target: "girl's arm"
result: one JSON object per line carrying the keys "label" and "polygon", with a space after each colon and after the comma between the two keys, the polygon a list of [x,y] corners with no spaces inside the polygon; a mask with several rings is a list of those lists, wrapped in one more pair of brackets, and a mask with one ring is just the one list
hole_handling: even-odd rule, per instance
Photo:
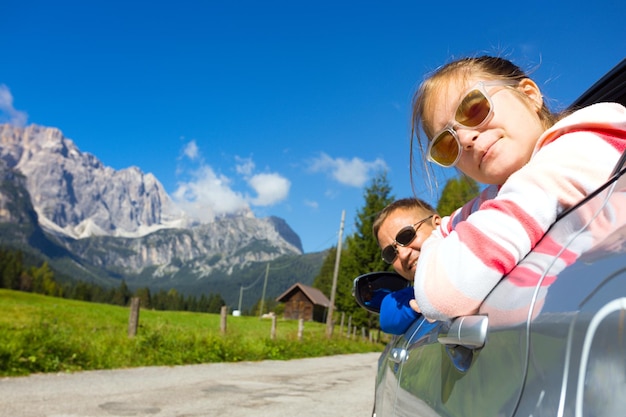
{"label": "girl's arm", "polygon": [[619,157],[626,147],[626,108],[598,108],[584,115],[589,119],[599,119],[598,111],[613,118],[616,122],[608,126],[586,125],[573,117],[569,117],[570,131],[566,132],[567,124],[558,124],[541,138],[543,146],[527,165],[511,176],[493,199],[482,202],[478,210],[468,215],[466,219],[455,224],[453,230],[437,230],[423,245],[415,276],[415,296],[420,309],[427,318],[440,320],[475,313],[484,299],[500,280],[534,247],[564,208],[574,205],[606,181]]}

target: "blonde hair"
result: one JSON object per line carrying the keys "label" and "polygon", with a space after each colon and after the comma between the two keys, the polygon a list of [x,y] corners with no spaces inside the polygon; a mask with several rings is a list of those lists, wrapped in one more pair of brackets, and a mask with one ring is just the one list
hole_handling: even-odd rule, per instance
{"label": "blonde hair", "polygon": [[[422,161],[429,176],[431,171],[427,163],[425,155],[429,138],[435,133],[426,120],[426,113],[430,107],[431,100],[452,81],[462,82],[477,75],[482,77],[486,80],[511,80],[519,82],[529,77],[521,68],[504,58],[488,56],[462,58],[451,62],[439,68],[420,85],[413,98],[411,128],[410,155],[410,162],[411,182],[413,186],[414,160],[414,137],[422,157]],[[544,101],[538,113],[539,118],[544,128],[548,129],[561,118],[562,114],[555,114],[549,110]],[[525,100],[529,99],[520,91],[519,96]],[[426,137],[420,135],[421,130],[425,133]]]}

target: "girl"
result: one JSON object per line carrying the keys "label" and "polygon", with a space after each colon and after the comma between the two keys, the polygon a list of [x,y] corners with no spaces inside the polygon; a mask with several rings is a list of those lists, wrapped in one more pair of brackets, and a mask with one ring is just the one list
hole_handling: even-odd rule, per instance
{"label": "girl", "polygon": [[[418,309],[429,319],[445,319],[476,313],[481,303],[498,282],[534,247],[562,211],[576,203],[607,180],[614,166],[626,148],[626,109],[619,104],[603,103],[583,108],[563,118],[551,113],[544,104],[540,89],[520,68],[504,58],[484,56],[457,60],[446,65],[424,81],[414,96],[413,109],[413,133],[426,160],[447,167],[455,166],[466,175],[489,186],[475,199],[442,220],[441,224],[424,244],[415,275],[415,293]],[[420,129],[426,134],[420,138]]]}
{"label": "girl", "polygon": [[[373,233],[381,250],[382,258],[385,262],[393,266],[394,270],[409,281],[413,281],[416,265],[419,257],[422,244],[440,223],[441,219],[430,205],[415,198],[398,199],[386,207],[379,213],[373,223]],[[379,318],[381,331],[392,334],[403,334],[418,317],[417,304],[414,298],[414,289],[410,287],[387,295],[382,301]]]}

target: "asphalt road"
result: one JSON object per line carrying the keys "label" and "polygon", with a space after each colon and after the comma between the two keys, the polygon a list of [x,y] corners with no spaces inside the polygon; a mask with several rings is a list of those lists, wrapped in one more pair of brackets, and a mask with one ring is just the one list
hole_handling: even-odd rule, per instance
{"label": "asphalt road", "polygon": [[69,374],[44,374],[0,379],[0,417],[88,417],[111,416],[190,417],[201,416],[258,417],[302,417],[317,416],[362,417],[371,415],[378,353],[369,353],[297,360],[210,364],[172,367],[151,367],[104,371],[92,371]]}

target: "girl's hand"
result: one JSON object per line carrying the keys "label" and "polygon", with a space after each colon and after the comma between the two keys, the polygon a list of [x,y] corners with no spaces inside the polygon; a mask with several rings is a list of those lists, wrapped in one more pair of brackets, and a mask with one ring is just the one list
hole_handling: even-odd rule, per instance
{"label": "girl's hand", "polygon": [[[413,310],[421,314],[421,311],[415,299],[411,299],[409,302],[409,305],[412,309]],[[425,317],[428,322],[431,323],[435,322],[436,320]]]}

